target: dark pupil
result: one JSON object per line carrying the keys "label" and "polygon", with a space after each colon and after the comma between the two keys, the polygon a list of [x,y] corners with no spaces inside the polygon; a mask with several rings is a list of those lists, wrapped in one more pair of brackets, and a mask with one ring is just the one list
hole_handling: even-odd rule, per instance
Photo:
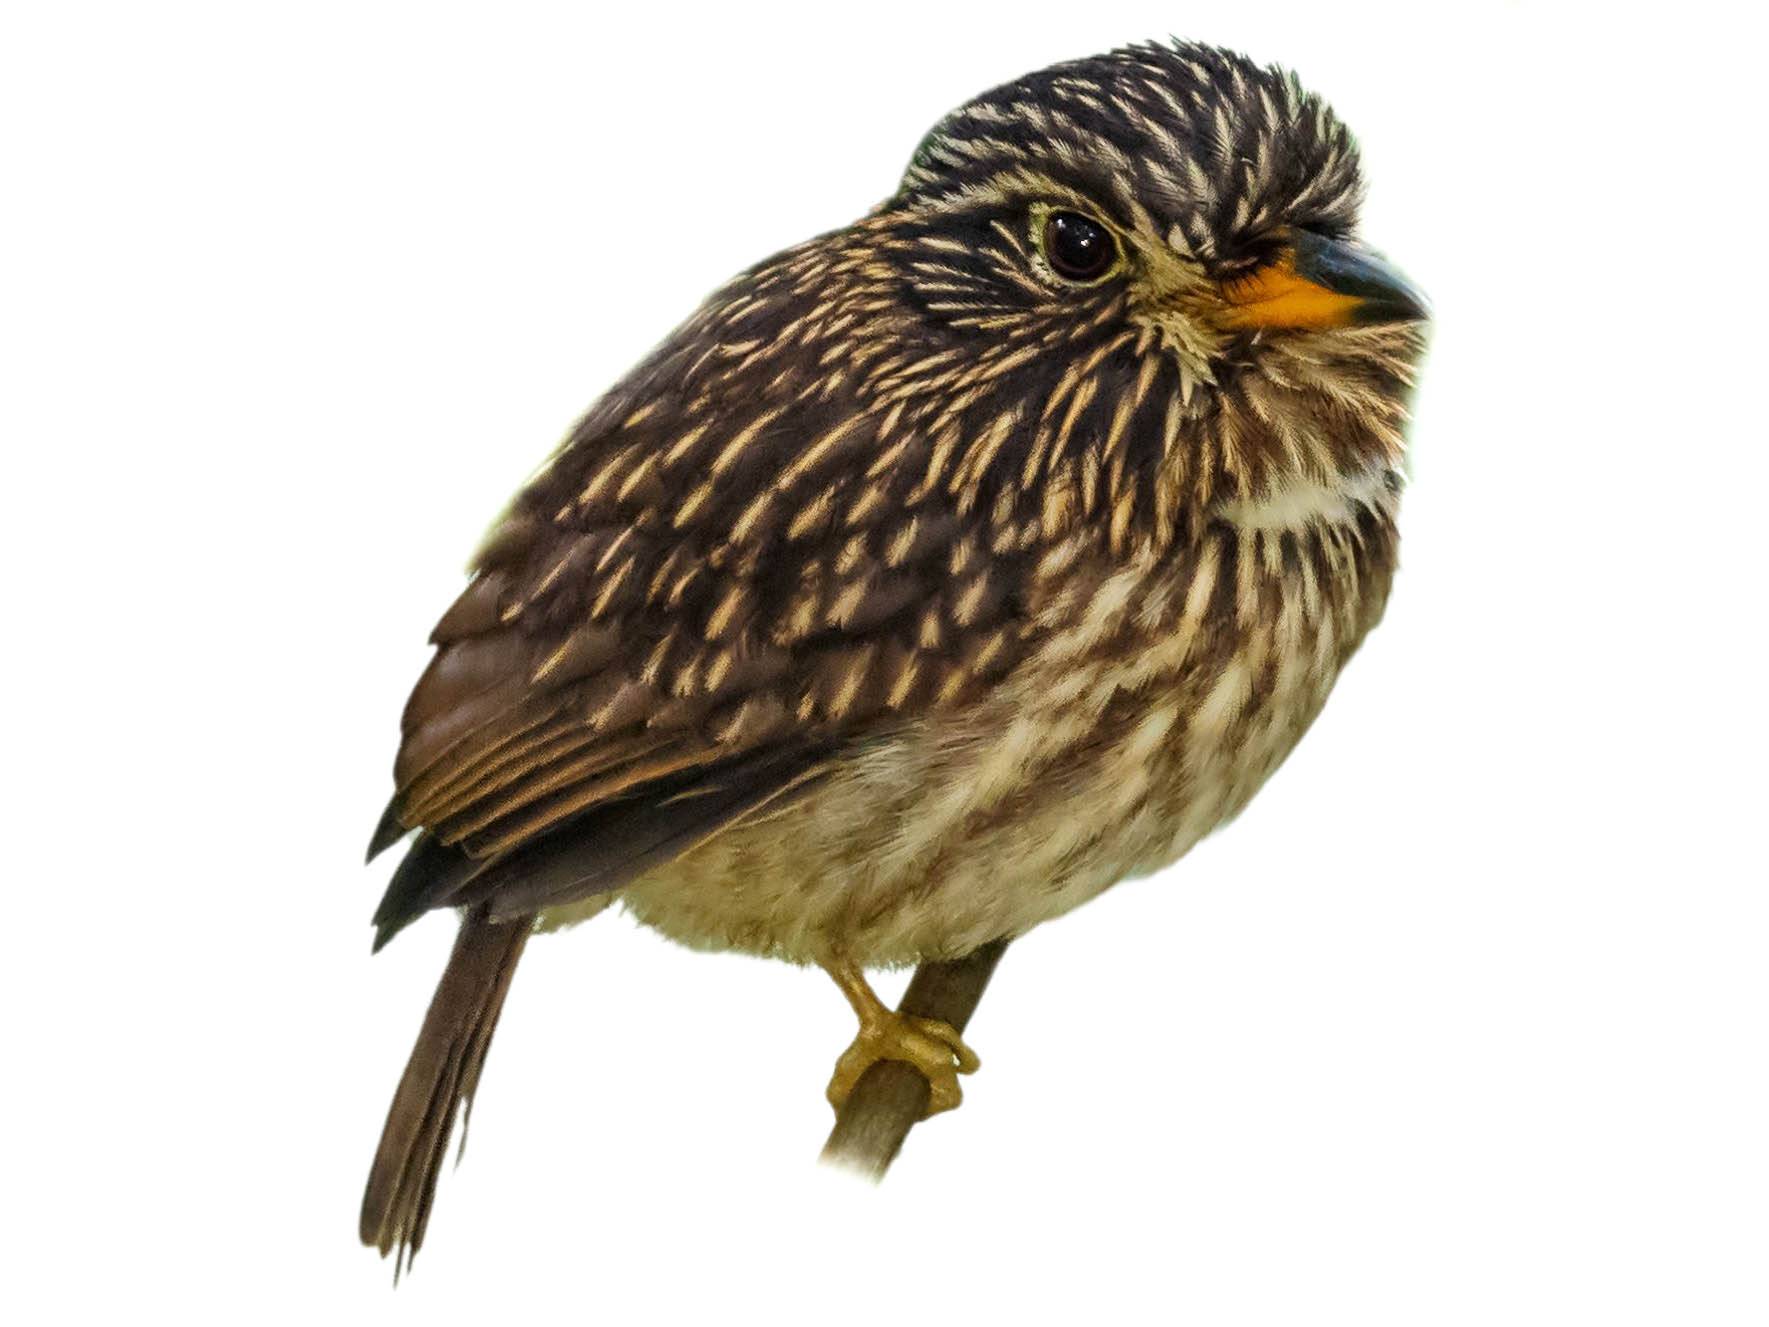
{"label": "dark pupil", "polygon": [[1115,251],[1110,235],[1104,227],[1084,216],[1069,212],[1056,212],[1046,222],[1045,247],[1051,264],[1060,275],[1073,280],[1083,280],[1099,277],[1114,261]]}

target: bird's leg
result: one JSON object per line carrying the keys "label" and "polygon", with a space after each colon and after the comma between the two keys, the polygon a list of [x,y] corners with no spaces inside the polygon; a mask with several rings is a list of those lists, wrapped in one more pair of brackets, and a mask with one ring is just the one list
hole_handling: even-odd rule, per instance
{"label": "bird's leg", "polygon": [[896,1060],[909,1064],[927,1079],[930,1089],[927,1117],[957,1107],[963,1098],[956,1075],[975,1072],[981,1062],[953,1027],[944,1021],[905,1015],[887,1007],[870,988],[859,966],[841,954],[821,964],[844,992],[860,1021],[859,1035],[839,1059],[827,1090],[828,1099],[838,1112],[865,1071],[879,1060]]}

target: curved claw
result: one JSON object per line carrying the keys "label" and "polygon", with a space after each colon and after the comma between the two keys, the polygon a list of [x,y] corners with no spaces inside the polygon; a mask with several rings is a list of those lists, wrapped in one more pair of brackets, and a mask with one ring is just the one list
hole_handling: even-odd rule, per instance
{"label": "curved claw", "polygon": [[838,1061],[827,1091],[828,1100],[838,1112],[865,1071],[880,1060],[896,1060],[910,1065],[927,1079],[930,1089],[928,1106],[923,1118],[956,1108],[963,1101],[957,1075],[975,1073],[981,1061],[953,1027],[941,1020],[913,1017],[882,1009],[862,1023],[859,1034]]}

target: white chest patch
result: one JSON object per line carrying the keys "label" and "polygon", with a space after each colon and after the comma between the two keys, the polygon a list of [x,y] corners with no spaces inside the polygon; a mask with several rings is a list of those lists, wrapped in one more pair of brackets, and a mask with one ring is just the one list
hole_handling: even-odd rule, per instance
{"label": "white chest patch", "polygon": [[1293,481],[1280,486],[1255,499],[1237,499],[1219,504],[1216,511],[1221,518],[1244,530],[1280,531],[1299,530],[1315,524],[1354,525],[1360,505],[1386,509],[1394,502],[1395,492],[1391,485],[1394,472],[1385,465],[1376,465],[1331,485],[1313,481]]}

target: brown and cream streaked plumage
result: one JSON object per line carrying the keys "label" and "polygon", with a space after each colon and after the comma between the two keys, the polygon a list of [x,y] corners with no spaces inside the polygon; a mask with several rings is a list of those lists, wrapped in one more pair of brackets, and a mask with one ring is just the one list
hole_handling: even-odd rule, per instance
{"label": "brown and cream streaked plumage", "polygon": [[1328,109],[1287,74],[1205,46],[1148,44],[1036,73],[960,107],[923,141],[896,195],[857,223],[770,258],[728,284],[596,406],[515,501],[478,557],[474,578],[432,633],[437,652],[406,707],[392,800],[372,851],[419,830],[377,911],[378,946],[427,909],[460,908],[462,934],[392,1108],[363,1207],[362,1238],[385,1251],[419,1244],[455,1108],[471,1095],[506,986],[528,935],[592,914],[613,898],[672,939],[826,965],[854,1003],[863,1028],[830,1089],[837,1100],[872,1058],[905,1058],[929,1075],[936,1110],[953,1104],[974,1058],[949,1028],[897,1020],[870,995],[861,968],[959,956],[1064,912],[1123,878],[1165,866],[1243,806],[1315,718],[1344,663],[1382,613],[1394,567],[1405,404],[1422,343],[1419,299],[1354,238],[1360,184],[1353,142]]}

